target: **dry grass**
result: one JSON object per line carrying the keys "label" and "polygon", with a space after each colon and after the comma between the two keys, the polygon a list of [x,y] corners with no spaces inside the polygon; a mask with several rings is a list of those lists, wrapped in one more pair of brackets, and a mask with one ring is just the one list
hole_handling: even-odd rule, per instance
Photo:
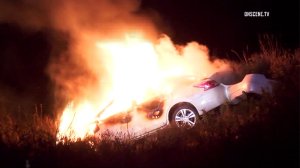
{"label": "dry grass", "polygon": [[275,90],[275,95],[265,95],[260,99],[249,99],[237,105],[224,104],[220,108],[203,115],[200,125],[195,129],[188,131],[179,130],[172,128],[161,130],[149,136],[130,141],[109,133],[103,136],[101,141],[92,137],[76,142],[65,141],[56,145],[55,140],[57,125],[54,118],[47,116],[41,116],[35,113],[17,117],[10,113],[0,113],[0,133],[1,137],[0,144],[0,166],[11,167],[25,167],[26,163],[34,167],[271,167],[283,164],[288,167],[298,167],[298,147],[299,80],[299,53],[280,49],[270,38],[268,42],[261,41],[261,52],[245,57],[245,62],[237,64],[241,74],[252,73],[264,73],[269,77],[280,81],[279,87]]}

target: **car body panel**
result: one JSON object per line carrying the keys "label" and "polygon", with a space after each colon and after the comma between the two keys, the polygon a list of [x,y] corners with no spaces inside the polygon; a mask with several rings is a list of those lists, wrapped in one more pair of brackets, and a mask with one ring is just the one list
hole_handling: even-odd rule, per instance
{"label": "car body panel", "polygon": [[218,86],[212,89],[205,91],[202,90],[204,89],[193,87],[192,85],[188,87],[192,88],[184,91],[188,92],[183,95],[185,96],[178,96],[182,92],[176,93],[177,94],[171,96],[166,104],[166,111],[170,111],[171,108],[175,105],[179,103],[186,102],[191,104],[196,108],[199,113],[199,115],[201,115],[203,111],[208,111],[224,103],[227,99],[225,89],[223,89],[227,86],[222,85],[218,85]]}
{"label": "car body panel", "polygon": [[236,84],[228,86],[228,98],[229,102],[234,103],[234,104],[239,102],[239,98],[243,98],[244,97],[244,93],[250,93],[261,94],[265,92],[268,93],[272,93],[273,88],[273,84],[275,81],[267,79],[264,75],[260,74],[247,74],[242,81]]}
{"label": "car body panel", "polygon": [[267,79],[264,75],[260,74],[247,74],[242,81],[231,85],[227,85],[220,83],[216,86],[210,89],[206,90],[194,86],[198,83],[193,80],[187,81],[182,81],[176,88],[173,92],[168,95],[164,98],[164,105],[162,110],[162,114],[158,117],[153,119],[144,119],[142,113],[140,113],[136,110],[131,112],[132,120],[129,122],[119,126],[124,130],[126,127],[127,131],[131,131],[131,135],[140,136],[146,133],[152,132],[165,126],[170,123],[170,115],[172,115],[173,110],[176,105],[187,104],[187,103],[195,107],[199,115],[201,115],[205,112],[209,111],[221,105],[226,102],[235,104],[241,101],[241,99],[245,98],[245,93],[252,93],[261,94],[265,92],[272,93],[273,85],[275,81]]}

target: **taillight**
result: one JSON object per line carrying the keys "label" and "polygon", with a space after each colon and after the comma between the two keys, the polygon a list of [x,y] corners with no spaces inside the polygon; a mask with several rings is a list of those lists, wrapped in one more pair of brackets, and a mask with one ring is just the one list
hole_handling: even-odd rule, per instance
{"label": "taillight", "polygon": [[213,80],[206,80],[208,81],[204,81],[198,84],[194,85],[194,87],[201,88],[205,89],[203,90],[205,91],[213,88],[219,85],[220,84]]}

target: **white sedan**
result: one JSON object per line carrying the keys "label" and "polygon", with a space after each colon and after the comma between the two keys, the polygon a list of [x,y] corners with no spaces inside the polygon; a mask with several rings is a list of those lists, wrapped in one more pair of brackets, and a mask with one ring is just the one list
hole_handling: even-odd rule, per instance
{"label": "white sedan", "polygon": [[[247,93],[261,94],[265,92],[272,93],[273,85],[275,81],[267,79],[263,74],[247,74],[242,81],[232,85],[226,85],[217,81],[219,79],[212,77],[198,81],[186,79],[182,79],[182,83],[179,83],[172,93],[165,97],[158,98],[138,106],[133,110],[129,112],[121,113],[106,120],[100,125],[106,125],[110,126],[105,128],[113,127],[119,129],[109,129],[130,133],[136,136],[155,131],[168,125],[172,125],[181,128],[186,128],[188,129],[193,127],[198,123],[199,117],[206,112],[218,107],[226,102],[234,104],[238,103],[245,98]],[[97,133],[99,134],[101,132],[98,128]]]}
{"label": "white sedan", "polygon": [[221,105],[226,102],[230,103],[235,104],[239,103],[242,99],[246,98],[246,93],[252,93],[260,95],[264,92],[271,93],[275,81],[267,79],[264,75],[260,74],[247,74],[241,82],[231,85],[226,85],[218,82],[211,78],[208,78],[196,83],[192,83],[186,87],[182,90],[172,95],[167,101],[165,109],[167,112],[168,123],[171,123],[179,127],[183,127],[190,128],[195,126],[200,115],[217,107]]}

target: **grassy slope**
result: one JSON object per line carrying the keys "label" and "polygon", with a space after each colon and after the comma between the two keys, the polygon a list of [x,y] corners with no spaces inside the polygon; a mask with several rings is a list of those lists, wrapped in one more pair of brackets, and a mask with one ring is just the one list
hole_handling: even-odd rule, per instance
{"label": "grassy slope", "polygon": [[[236,68],[240,70],[242,75],[253,72],[264,73],[270,78],[280,81],[279,87],[276,89],[275,96],[266,95],[260,99],[250,99],[234,106],[225,104],[217,110],[207,113],[203,116],[199,127],[187,132],[170,129],[162,130],[150,136],[134,141],[128,141],[116,138],[112,140],[113,135],[109,135],[100,142],[93,138],[75,143],[71,142],[55,145],[55,121],[49,117],[29,116],[17,117],[2,113],[0,119],[0,167],[26,167],[26,161],[32,167],[274,167],[280,165],[287,167],[299,167],[299,124],[299,53],[276,49],[279,47],[268,44],[262,45],[262,52],[254,55],[240,63],[236,63]],[[89,145],[93,142],[94,146]]]}

